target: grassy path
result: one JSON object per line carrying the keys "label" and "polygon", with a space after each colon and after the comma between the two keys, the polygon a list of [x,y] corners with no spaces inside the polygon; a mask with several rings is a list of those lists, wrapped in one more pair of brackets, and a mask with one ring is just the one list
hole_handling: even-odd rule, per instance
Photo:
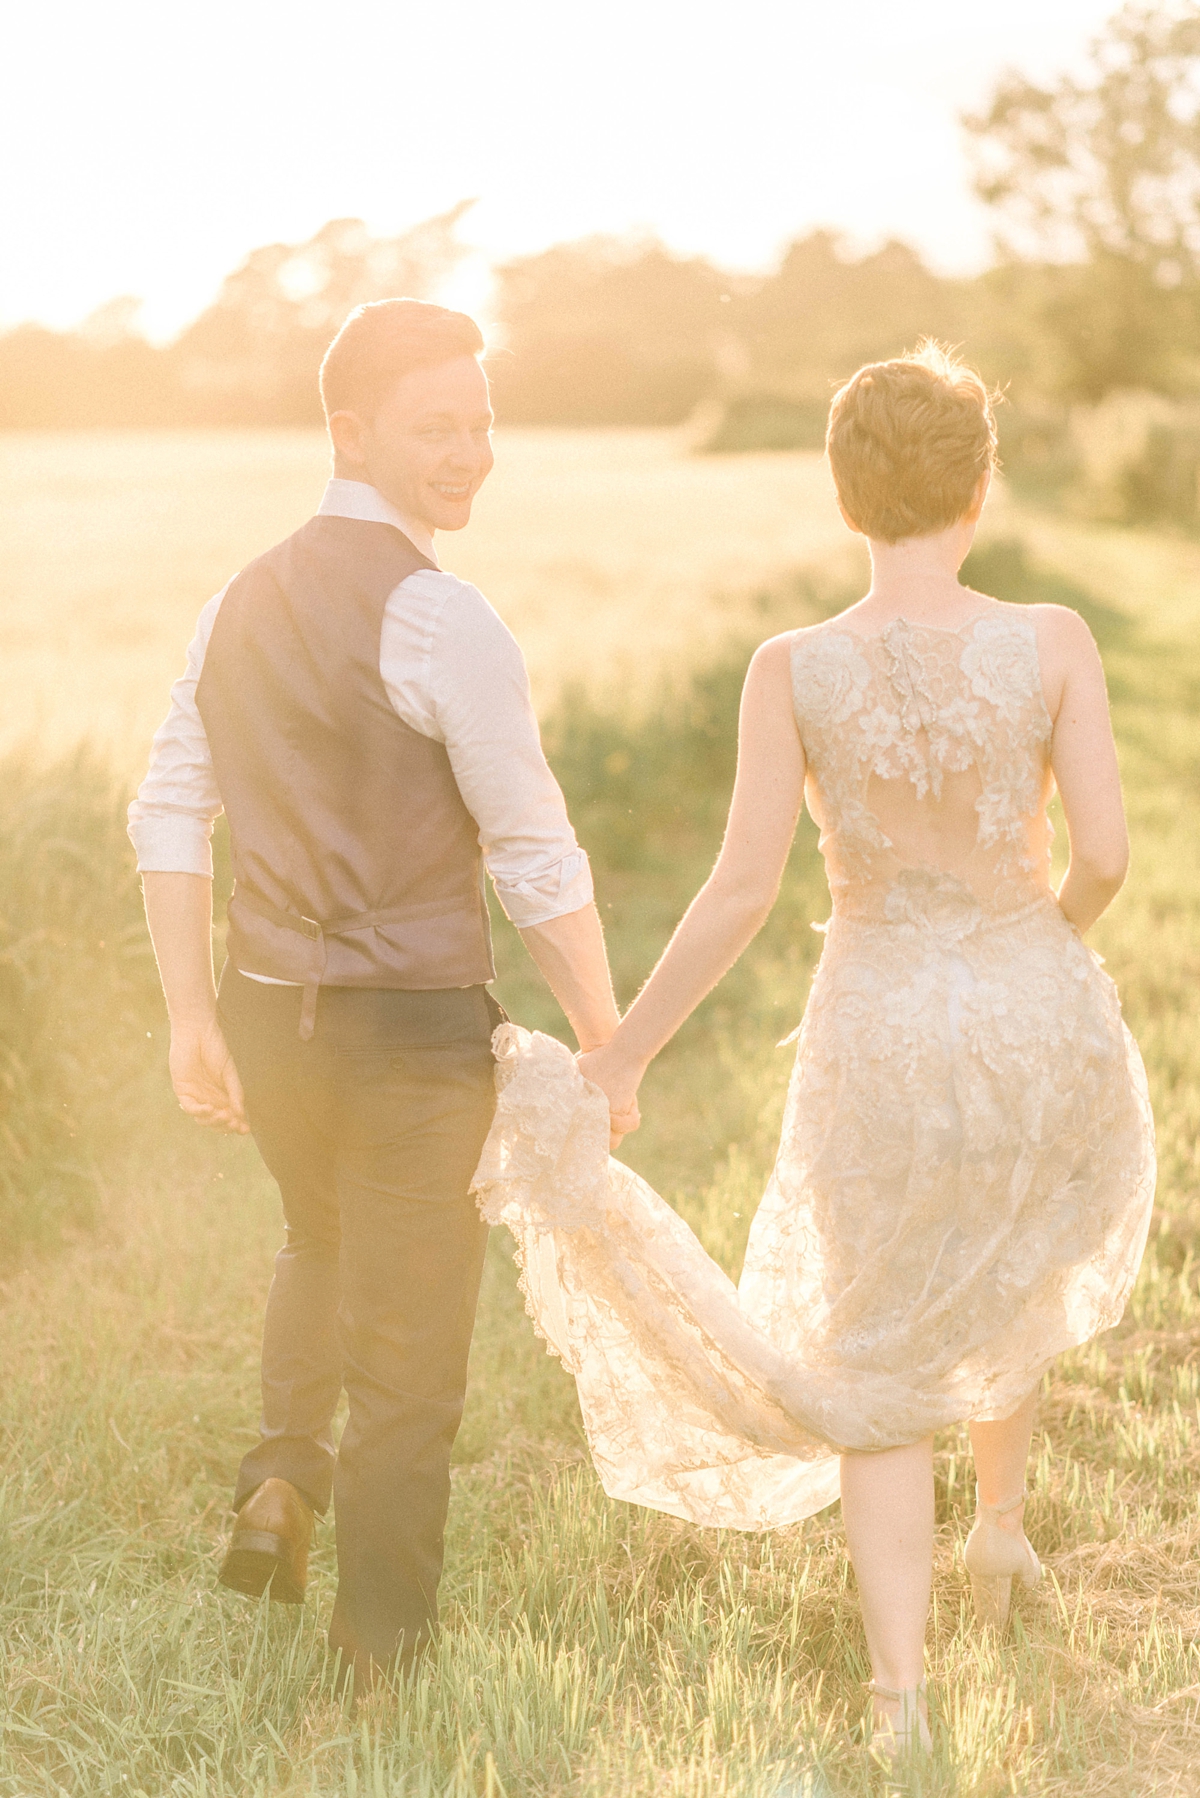
{"label": "grassy path", "polygon": [[[771,1537],[719,1536],[605,1500],[584,1457],[571,1383],[531,1336],[501,1238],[492,1244],[455,1481],[439,1660],[407,1694],[375,1697],[352,1718],[328,1698],[320,1632],[332,1599],[332,1539],[323,1529],[307,1606],[276,1611],[217,1592],[212,1579],[232,1473],[256,1417],[258,1322],[277,1233],[275,1200],[247,1145],[212,1141],[152,1107],[140,1149],[113,1160],[103,1229],[12,1277],[0,1304],[0,1797],[244,1798],[287,1791],[359,1798],[580,1794],[584,1798],[814,1798],[881,1789],[852,1736],[862,1708],[863,1649],[836,1511]],[[972,1495],[962,1433],[939,1439],[936,1610],[930,1672],[942,1725],[934,1764],[911,1789],[940,1794],[1133,1795],[1200,1791],[1200,1286],[1193,1254],[1199,1234],[1200,862],[1194,811],[1200,780],[1200,653],[1195,552],[1122,537],[1074,539],[1067,526],[1020,520],[1034,554],[1073,573],[1102,638],[1113,684],[1136,848],[1132,886],[1097,935],[1149,1064],[1164,1151],[1159,1222],[1131,1311],[1121,1329],[1060,1364],[1046,1386],[1033,1472],[1030,1529],[1051,1577],[1020,1602],[1014,1635],[1004,1648],[976,1639],[957,1553]],[[796,1018],[816,941],[804,924],[824,914],[810,837],[802,838],[780,916],[651,1077],[645,1131],[629,1152],[733,1265],[768,1161],[787,1063],[769,1047]],[[675,870],[615,869],[605,878],[618,961],[633,982],[709,851],[701,840]],[[520,1016],[553,1023],[506,938],[503,992]]]}

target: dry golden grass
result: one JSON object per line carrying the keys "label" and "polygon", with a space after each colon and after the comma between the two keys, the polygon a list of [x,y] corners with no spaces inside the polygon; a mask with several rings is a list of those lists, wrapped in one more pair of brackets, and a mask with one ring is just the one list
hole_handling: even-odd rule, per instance
{"label": "dry golden grass", "polygon": [[[5,563],[0,606],[0,648],[7,686],[0,749],[33,739],[51,752],[84,738],[111,749],[123,770],[142,762],[201,605],[245,562],[301,525],[319,501],[329,462],[324,437],[316,431],[7,434],[0,437],[0,490],[5,494]],[[439,541],[443,564],[478,584],[522,639],[540,707],[549,705],[563,681],[640,689],[665,663],[703,660],[748,592],[800,564],[856,559],[835,509],[824,465],[814,455],[699,458],[679,433],[652,431],[582,433],[546,430],[498,433],[497,466],[466,533]]]}
{"label": "dry golden grass", "polygon": [[[518,634],[526,653],[539,709],[547,710],[565,683],[635,696],[653,690],[661,672],[703,665],[722,636],[744,628],[747,598],[798,568],[820,568],[832,583],[864,578],[866,557],[838,518],[825,464],[813,453],[699,457],[681,431],[500,431],[496,467],[465,533],[439,540],[443,563],[479,586]],[[0,434],[0,490],[5,495],[0,640],[6,687],[0,749],[31,742],[51,754],[83,739],[110,750],[124,773],[140,767],[201,605],[245,562],[304,522],[319,500],[328,467],[324,436],[314,431]],[[1035,514],[998,491],[990,502],[984,532],[1020,531],[1035,552],[1074,572],[1082,585],[1120,607],[1142,611],[1151,603],[1161,629],[1186,630],[1200,623],[1200,554],[1194,544],[1141,534],[1102,532]]]}
{"label": "dry golden grass", "polygon": [[136,768],[162,715],[200,607],[244,561],[293,529],[319,501],[324,467],[320,444],[313,433],[106,433],[0,435],[0,479],[4,496],[4,567],[0,606],[0,647],[7,689],[0,738],[5,747],[33,740],[50,754],[84,738],[114,751],[123,770]]}
{"label": "dry golden grass", "polygon": [[[831,1798],[863,1798],[884,1788],[853,1733],[862,1708],[863,1643],[836,1510],[768,1538],[702,1531],[605,1499],[585,1458],[571,1380],[531,1337],[499,1232],[493,1238],[455,1476],[440,1661],[408,1695],[373,1700],[355,1721],[329,1700],[320,1634],[333,1594],[332,1532],[322,1529],[309,1604],[288,1616],[220,1594],[212,1581],[229,1481],[256,1414],[258,1320],[278,1231],[276,1198],[248,1143],[213,1141],[147,1109],[128,1152],[111,1158],[103,1228],[0,1287],[0,1787],[3,1798],[276,1798]],[[1135,862],[1129,887],[1095,933],[1148,1061],[1163,1169],[1153,1245],[1123,1326],[1058,1365],[1047,1382],[1031,1476],[1030,1532],[1049,1569],[1002,1646],[974,1629],[959,1555],[972,1478],[961,1430],[937,1443],[939,1543],[929,1661],[940,1728],[934,1761],[906,1787],[936,1798],[1141,1798],[1200,1793],[1200,1290],[1195,1251],[1200,1238],[1200,841],[1194,823],[1200,779],[1200,544],[1087,528],[1017,506],[998,494],[986,533],[1015,535],[1099,610],[1131,815]],[[246,557],[299,522],[320,494],[324,452],[314,435],[3,440],[12,574],[0,612],[13,731],[40,722],[50,745],[94,732],[135,770],[199,604]],[[579,672],[603,683],[704,662],[714,638],[754,628],[745,594],[778,572],[847,556],[815,458],[694,461],[672,435],[527,433],[500,440],[500,473],[451,561],[493,597],[529,646],[542,700]],[[647,1079],[645,1125],[628,1152],[692,1221],[716,1257],[734,1269],[769,1166],[789,1060],[771,1047],[798,1017],[826,901],[809,834],[803,836],[772,924]],[[627,984],[641,975],[712,851],[709,842],[601,869],[615,958]],[[506,937],[500,994],[525,1022],[556,1025]],[[649,800],[655,779],[634,723],[626,756]]]}
{"label": "dry golden grass", "polygon": [[440,543],[443,562],[481,587],[514,630],[525,648],[539,706],[546,706],[564,681],[643,694],[661,670],[702,665],[733,625],[742,628],[747,596],[801,567],[818,565],[846,575],[865,570],[865,558],[840,521],[824,459],[808,453],[709,457],[694,454],[681,432],[623,431],[590,433],[535,431],[498,434],[496,471],[476,503],[474,519],[461,538]]}

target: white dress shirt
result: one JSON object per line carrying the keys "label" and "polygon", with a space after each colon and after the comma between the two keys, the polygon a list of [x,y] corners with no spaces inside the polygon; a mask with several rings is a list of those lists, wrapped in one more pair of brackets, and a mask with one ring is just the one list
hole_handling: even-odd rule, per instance
{"label": "white dress shirt", "polygon": [[[423,735],[445,745],[460,793],[477,826],[485,863],[506,914],[519,928],[540,924],[584,907],[593,897],[588,859],[577,844],[562,794],[542,751],[522,653],[514,637],[477,588],[438,568],[416,571],[397,586],[385,602],[380,643],[380,677],[398,717]],[[195,693],[224,590],[202,609],[184,673],[172,688],[169,713],[155,735],[150,767],[129,810],[129,830],[140,870],[212,874],[211,839],[214,821],[223,809]],[[326,487],[319,514],[388,523],[423,541],[376,489],[364,483],[333,478]]]}

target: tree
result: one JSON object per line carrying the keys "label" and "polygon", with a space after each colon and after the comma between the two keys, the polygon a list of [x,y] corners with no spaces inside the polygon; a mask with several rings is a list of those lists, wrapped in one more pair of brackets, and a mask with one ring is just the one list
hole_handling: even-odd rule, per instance
{"label": "tree", "polygon": [[[1018,278],[1026,316],[1048,345],[1049,387],[1064,399],[1096,402],[1115,387],[1144,387],[1170,394],[1197,390],[1200,368],[1193,348],[1200,319],[1200,3],[1184,0],[1158,8],[1131,4],[1116,15],[1092,46],[1090,71],[1043,88],[1012,71],[1001,80],[986,111],[963,120],[976,146],[976,191],[1001,221],[999,248],[1010,267],[1024,264],[1027,274]],[[1014,276],[999,277],[1012,290]]]}
{"label": "tree", "polygon": [[396,295],[429,298],[467,252],[455,239],[455,226],[473,202],[466,201],[394,238],[372,238],[361,220],[332,220],[304,244],[271,244],[255,250],[223,283],[216,301],[166,349],[150,345],[135,329],[140,302],[124,295],[102,306],[75,332],[58,332],[29,324],[0,336],[0,427],[104,425],[308,425],[322,421],[316,376],[325,350],[348,313],[360,303]]}
{"label": "tree", "polygon": [[748,380],[761,388],[820,400],[826,408],[835,381],[849,377],[860,364],[901,354],[923,336],[961,338],[966,323],[961,284],[943,279],[926,268],[917,253],[902,241],[890,240],[877,250],[857,259],[849,255],[837,236],[829,231],[817,231],[789,245],[778,270],[734,306],[732,322],[749,354]]}
{"label": "tree", "polygon": [[976,191],[1015,231],[1005,248],[1058,261],[1115,257],[1143,266],[1164,288],[1200,278],[1200,3],[1164,7],[1125,6],[1092,46],[1092,74],[1083,81],[1067,76],[1045,89],[1012,71],[999,82],[987,111],[964,120],[977,148]]}
{"label": "tree", "polygon": [[203,422],[305,424],[321,419],[316,376],[324,351],[349,312],[358,304],[397,295],[428,299],[466,253],[454,235],[458,222],[474,202],[468,200],[394,238],[372,238],[362,220],[333,220],[301,245],[273,244],[256,249],[223,283],[217,299],[176,341],[169,355],[182,387],[190,393],[193,413]]}
{"label": "tree", "polygon": [[926,335],[962,342],[972,323],[968,284],[937,277],[908,245],[893,239],[868,255],[854,259],[834,233],[821,229],[789,245],[777,271],[734,296],[726,321],[741,349],[740,367],[727,366],[721,415],[707,446],[720,451],[765,448],[819,448],[823,443],[830,400],[836,386],[862,364],[900,354]]}
{"label": "tree", "polygon": [[489,362],[498,416],[505,422],[583,425],[679,423],[714,384],[721,333],[726,326],[728,278],[702,259],[675,258],[658,242],[597,237],[563,245],[507,264],[496,271],[498,313],[504,325],[504,349]]}
{"label": "tree", "polygon": [[186,421],[165,353],[134,333],[104,336],[83,331],[58,332],[33,324],[22,325],[0,337],[0,429],[161,425]]}

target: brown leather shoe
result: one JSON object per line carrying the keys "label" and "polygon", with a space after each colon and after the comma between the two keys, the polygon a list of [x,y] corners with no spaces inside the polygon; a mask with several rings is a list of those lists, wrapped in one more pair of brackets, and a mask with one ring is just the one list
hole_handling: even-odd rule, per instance
{"label": "brown leather shoe", "polygon": [[239,1592],[259,1597],[269,1587],[271,1600],[287,1603],[302,1603],[306,1587],[308,1555],[313,1525],[313,1511],[298,1489],[283,1478],[269,1478],[254,1491],[238,1512],[230,1544],[217,1578],[222,1585]]}

